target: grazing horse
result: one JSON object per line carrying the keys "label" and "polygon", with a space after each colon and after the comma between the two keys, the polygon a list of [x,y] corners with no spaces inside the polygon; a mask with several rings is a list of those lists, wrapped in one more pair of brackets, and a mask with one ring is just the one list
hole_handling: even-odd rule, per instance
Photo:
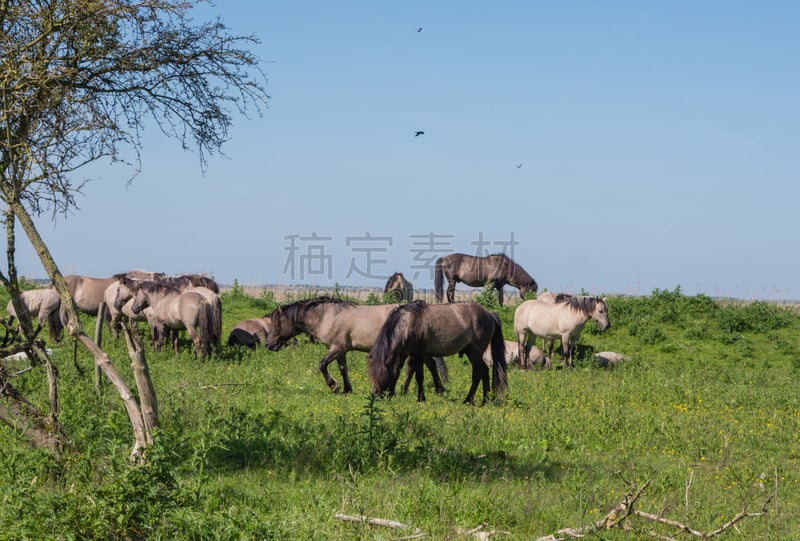
{"label": "grazing horse", "polygon": [[572,345],[577,343],[585,323],[590,319],[595,319],[600,330],[607,330],[610,326],[608,308],[605,300],[594,296],[557,295],[554,301],[544,300],[528,300],[520,304],[514,312],[514,328],[517,339],[520,359],[527,359],[529,349],[528,334],[546,339],[560,338],[562,344],[561,351],[562,361],[565,366],[574,366]]}
{"label": "grazing horse", "polygon": [[411,302],[413,299],[413,284],[405,278],[402,273],[396,272],[387,280],[384,291],[384,300],[391,303],[398,303]]}
{"label": "grazing horse", "polygon": [[241,345],[255,349],[259,343],[266,346],[266,340],[271,328],[270,318],[265,316],[260,318],[248,319],[240,321],[234,326],[229,335],[228,342],[228,346]]}
{"label": "grazing horse", "polygon": [[[38,325],[34,332],[38,333],[47,320],[50,337],[54,342],[60,342],[63,337],[63,323],[60,312],[61,302],[60,295],[53,289],[46,288],[20,291],[20,299],[30,319],[36,317]],[[7,306],[8,317],[7,326],[10,330],[17,316],[13,304],[10,299]]]}
{"label": "grazing horse", "polygon": [[416,375],[420,402],[425,398],[422,390],[423,376],[420,364],[425,357],[466,354],[472,365],[472,383],[464,402],[472,405],[479,382],[483,384],[483,402],[487,400],[489,389],[489,371],[483,356],[487,348],[491,347],[492,386],[497,396],[502,398],[507,387],[506,365],[501,324],[498,316],[475,302],[429,305],[419,300],[396,307],[385,322],[369,355],[368,374],[375,394],[387,393],[392,396],[403,363],[408,356]]}
{"label": "grazing horse", "polygon": [[503,287],[507,284],[517,288],[523,298],[529,291],[538,292],[538,286],[536,282],[524,269],[505,254],[494,254],[483,257],[479,257],[458,253],[453,253],[437,259],[435,265],[434,287],[436,302],[443,302],[443,286],[444,278],[448,280],[447,295],[448,302],[454,302],[456,282],[462,282],[468,286],[477,287],[487,286],[497,290],[499,305],[503,306]]}
{"label": "grazing horse", "polygon": [[[213,331],[213,308],[200,293],[192,291],[182,292],[176,288],[150,281],[138,281],[124,278],[120,281],[134,295],[131,310],[135,315],[148,307],[153,308],[151,325],[156,328],[159,339],[158,348],[160,350],[166,329],[179,330],[186,330],[195,347],[198,356],[203,359],[208,358],[211,352],[211,339]],[[118,295],[114,302],[114,307],[119,311],[126,301],[123,295]],[[178,334],[173,332],[173,350],[178,354]]]}
{"label": "grazing horse", "polygon": [[[359,305],[351,302],[329,297],[317,298],[297,301],[284,307],[279,307],[268,315],[271,328],[266,340],[266,346],[273,351],[281,349],[297,334],[304,333],[328,347],[328,350],[318,365],[326,383],[334,393],[339,391],[339,384],[328,372],[328,365],[336,359],[343,382],[343,393],[352,393],[352,385],[348,372],[346,353],[353,350],[366,352],[370,351],[384,322],[396,305]],[[444,393],[444,387],[432,359],[426,357],[425,362],[432,374],[437,393]]]}

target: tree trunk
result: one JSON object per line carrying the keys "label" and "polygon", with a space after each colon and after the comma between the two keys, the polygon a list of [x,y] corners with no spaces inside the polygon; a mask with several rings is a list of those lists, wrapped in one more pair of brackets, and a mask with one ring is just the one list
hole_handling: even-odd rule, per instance
{"label": "tree trunk", "polygon": [[13,428],[21,436],[29,440],[35,447],[46,449],[58,455],[64,450],[71,447],[70,443],[58,424],[52,420],[52,416],[46,416],[33,405],[26,400],[10,383],[10,377],[4,367],[0,364],[0,420]]}
{"label": "tree trunk", "polygon": [[[29,240],[39,256],[44,268],[62,299],[62,303],[68,320],[66,326],[69,333],[80,341],[91,353],[95,360],[96,365],[108,378],[117,390],[127,410],[134,434],[134,446],[130,456],[131,461],[139,461],[142,457],[143,451],[152,441],[152,436],[144,419],[139,405],[122,377],[110,361],[109,357],[83,330],[74,301],[63,277],[28,212],[19,201],[8,201],[9,208],[19,221]],[[155,394],[146,369],[139,374],[147,380],[154,405]]]}
{"label": "tree trunk", "polygon": [[146,430],[150,437],[152,429],[158,427],[158,407],[156,395],[149,372],[145,357],[143,344],[133,322],[122,326],[128,349],[134,376],[139,394],[141,408]]}

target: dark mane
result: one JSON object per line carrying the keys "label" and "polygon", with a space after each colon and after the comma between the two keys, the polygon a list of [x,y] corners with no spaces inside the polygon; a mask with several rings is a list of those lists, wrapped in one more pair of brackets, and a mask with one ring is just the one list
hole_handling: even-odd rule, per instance
{"label": "dark mane", "polygon": [[[421,300],[417,300],[402,305],[395,309],[390,313],[380,331],[372,351],[376,358],[381,359],[388,363],[391,359],[393,351],[398,348],[392,347],[398,342],[395,336],[398,332],[398,329],[405,318],[405,314],[410,313],[411,321],[416,321],[418,316],[428,309],[428,304]],[[416,329],[404,329],[404,335],[398,338],[405,342],[410,339],[414,339],[417,333]]]}
{"label": "dark mane", "polygon": [[280,310],[287,319],[294,323],[303,320],[307,312],[317,307],[326,305],[345,306],[353,306],[357,304],[337,297],[322,296],[314,298],[299,300],[280,308]]}
{"label": "dark mane", "polygon": [[212,279],[206,276],[197,274],[183,274],[185,275],[169,276],[165,276],[159,280],[160,283],[181,289],[185,288],[186,286],[201,287],[205,287],[218,294],[220,290],[218,284]]}
{"label": "dark mane", "polygon": [[579,311],[585,314],[589,315],[593,313],[599,301],[598,297],[594,296],[573,296],[565,294],[559,294],[556,298],[556,302],[565,304],[574,310]]}
{"label": "dark mane", "polygon": [[160,294],[162,295],[175,293],[180,294],[180,290],[175,287],[166,284],[161,282],[147,281],[140,281],[138,287],[143,290],[148,294]]}

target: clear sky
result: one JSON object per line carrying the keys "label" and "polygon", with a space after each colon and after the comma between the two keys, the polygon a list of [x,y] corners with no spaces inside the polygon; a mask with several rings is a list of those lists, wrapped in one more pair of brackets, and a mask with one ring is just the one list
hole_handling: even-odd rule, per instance
{"label": "clear sky", "polygon": [[[207,272],[222,282],[383,286],[387,275],[400,270],[418,287],[432,287],[432,260],[440,254],[507,251],[544,289],[573,292],[647,294],[656,288],[754,299],[800,298],[799,203],[800,173],[800,1],[569,1],[254,1],[221,1],[196,13],[200,19],[220,15],[233,33],[258,35],[271,101],[262,119],[237,118],[223,157],[213,157],[204,175],[196,157],[152,130],[145,137],[142,173],[126,188],[129,170],[99,166],[85,173],[95,179],[78,199],[80,209],[66,219],[41,216],[37,223],[63,272],[105,276],[132,268],[170,272]],[[18,264],[23,275],[41,278],[42,268],[20,230]]]}

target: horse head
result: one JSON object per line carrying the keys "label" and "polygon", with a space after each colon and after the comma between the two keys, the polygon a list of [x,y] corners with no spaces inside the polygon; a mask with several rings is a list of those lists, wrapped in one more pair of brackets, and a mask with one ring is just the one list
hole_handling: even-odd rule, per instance
{"label": "horse head", "polygon": [[592,313],[592,318],[597,322],[598,328],[602,331],[607,330],[611,325],[610,323],[607,304],[604,298],[595,297],[595,307]]}
{"label": "horse head", "polygon": [[117,311],[121,310],[124,304],[134,296],[135,291],[139,289],[139,282],[136,280],[122,275],[118,280],[118,285],[117,290],[113,304],[113,306]]}
{"label": "horse head", "polygon": [[286,346],[295,333],[292,325],[284,310],[280,306],[272,312],[263,317],[265,323],[270,329],[265,338],[265,346],[272,351],[276,351],[281,349]]}
{"label": "horse head", "polygon": [[131,306],[131,311],[135,314],[139,313],[150,305],[150,300],[147,293],[144,288],[138,286],[133,297],[133,302]]}

